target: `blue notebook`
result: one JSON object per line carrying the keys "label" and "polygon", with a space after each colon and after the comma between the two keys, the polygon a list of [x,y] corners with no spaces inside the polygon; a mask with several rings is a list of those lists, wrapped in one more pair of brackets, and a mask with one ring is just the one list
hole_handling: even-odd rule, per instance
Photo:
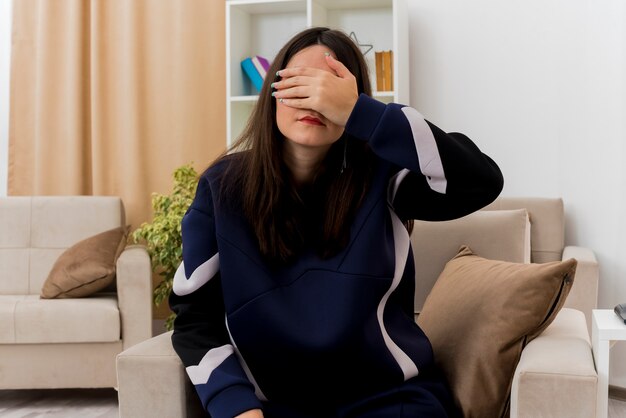
{"label": "blue notebook", "polygon": [[249,57],[241,61],[241,66],[245,73],[252,82],[253,86],[257,89],[257,94],[261,90],[263,82],[263,78],[258,71],[255,66],[250,57]]}

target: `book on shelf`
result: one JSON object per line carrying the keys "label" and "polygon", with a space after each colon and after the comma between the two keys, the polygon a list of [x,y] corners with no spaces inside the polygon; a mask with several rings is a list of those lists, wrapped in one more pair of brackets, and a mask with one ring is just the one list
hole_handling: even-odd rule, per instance
{"label": "book on shelf", "polygon": [[386,91],[394,91],[393,68],[393,51],[389,50],[384,52],[383,57],[383,63],[385,70],[385,83]]}
{"label": "book on shelf", "polygon": [[264,79],[266,75],[270,65],[269,61],[263,57],[258,55],[254,55],[256,56],[251,57],[251,59],[255,67],[260,74],[263,79]]}
{"label": "book on shelf", "polygon": [[376,81],[376,91],[385,91],[384,86],[383,63],[383,52],[378,50],[375,54]]}
{"label": "book on shelf", "polygon": [[257,91],[257,94],[261,90],[263,82],[269,68],[269,63],[267,59],[258,55],[253,55],[255,56],[248,57],[241,61],[241,66],[243,70],[246,75],[250,80],[252,84]]}
{"label": "book on shelf", "polygon": [[393,91],[393,51],[389,50],[387,51],[376,51],[375,54],[376,76],[376,91]]}

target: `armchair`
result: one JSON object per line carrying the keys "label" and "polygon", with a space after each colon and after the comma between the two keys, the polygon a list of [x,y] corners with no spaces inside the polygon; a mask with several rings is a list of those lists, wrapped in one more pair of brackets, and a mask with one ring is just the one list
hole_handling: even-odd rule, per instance
{"label": "armchair", "polygon": [[[455,255],[461,244],[467,244],[483,257],[515,262],[544,262],[573,257],[579,262],[574,283],[565,305],[551,325],[537,338],[528,344],[523,351],[515,372],[511,396],[510,418],[533,417],[595,417],[597,375],[593,360],[588,328],[592,309],[597,306],[598,266],[592,251],[577,247],[564,247],[564,212],[562,199],[524,198],[501,198],[483,210],[458,220],[438,223],[417,222],[411,237],[417,272],[415,305],[417,317],[425,299],[447,261]],[[120,418],[161,416],[192,417],[208,416],[202,411],[199,401],[182,365],[171,345],[171,331],[152,338],[120,353],[117,358]]]}

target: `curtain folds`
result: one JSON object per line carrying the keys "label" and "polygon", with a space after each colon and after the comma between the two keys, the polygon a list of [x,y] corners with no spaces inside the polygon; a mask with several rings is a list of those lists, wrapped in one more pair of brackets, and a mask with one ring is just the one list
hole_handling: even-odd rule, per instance
{"label": "curtain folds", "polygon": [[127,210],[127,221],[135,228],[152,217],[151,196],[152,192],[169,193],[172,183],[171,173],[176,167],[191,162],[200,171],[226,147],[224,38],[225,2],[212,0],[173,0],[163,1],[141,0],[14,0],[10,102],[8,195],[120,195]]}

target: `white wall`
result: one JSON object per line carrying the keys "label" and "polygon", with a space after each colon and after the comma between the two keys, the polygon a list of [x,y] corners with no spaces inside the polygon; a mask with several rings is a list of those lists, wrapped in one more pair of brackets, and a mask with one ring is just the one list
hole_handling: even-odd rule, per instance
{"label": "white wall", "polygon": [[[626,169],[626,87],[626,3],[622,0],[527,0],[522,2],[487,0],[418,0],[408,0],[410,13],[411,87],[411,105],[445,130],[464,132],[499,163],[505,177],[504,196],[562,196],[566,211],[566,243],[593,248],[598,258],[601,270],[599,308],[612,308],[615,304],[626,302],[626,258],[622,252],[626,241]],[[612,348],[611,384],[626,388],[626,344]]]}
{"label": "white wall", "polygon": [[0,3],[0,196],[6,196],[7,192],[8,147],[8,131],[9,109],[9,81],[11,30],[11,7],[12,1],[6,0],[1,0]]}

